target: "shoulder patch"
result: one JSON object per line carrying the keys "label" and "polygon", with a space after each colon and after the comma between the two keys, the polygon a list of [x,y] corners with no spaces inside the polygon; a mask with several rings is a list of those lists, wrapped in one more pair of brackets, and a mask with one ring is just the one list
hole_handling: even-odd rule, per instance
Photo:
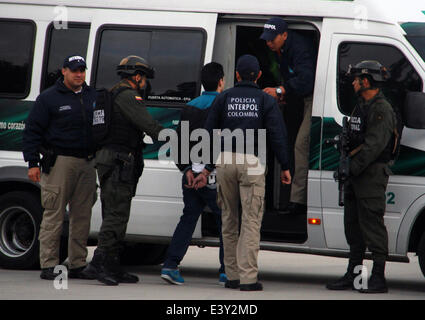
{"label": "shoulder patch", "polygon": [[135,96],[135,99],[139,101],[143,101],[143,98],[139,96]]}

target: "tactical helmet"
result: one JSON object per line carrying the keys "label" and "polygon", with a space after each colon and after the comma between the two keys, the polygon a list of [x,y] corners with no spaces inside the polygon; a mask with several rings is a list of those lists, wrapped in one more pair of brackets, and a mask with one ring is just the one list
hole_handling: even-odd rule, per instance
{"label": "tactical helmet", "polygon": [[388,71],[382,64],[377,61],[371,60],[365,60],[357,63],[354,67],[350,64],[346,75],[355,77],[358,76],[362,76],[367,75],[371,77],[374,81],[381,82],[388,80],[390,76]]}
{"label": "tactical helmet", "polygon": [[152,79],[154,78],[154,74],[155,72],[153,67],[151,67],[147,61],[141,57],[133,55],[131,55],[122,59],[120,63],[116,68],[118,75],[128,75],[130,76],[135,75],[139,72],[147,76],[147,78]]}

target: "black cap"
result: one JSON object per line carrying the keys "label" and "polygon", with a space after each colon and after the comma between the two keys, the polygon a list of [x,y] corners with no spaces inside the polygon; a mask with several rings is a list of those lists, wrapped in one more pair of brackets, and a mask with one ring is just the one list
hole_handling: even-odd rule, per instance
{"label": "black cap", "polygon": [[271,18],[265,23],[263,32],[260,37],[262,39],[268,41],[274,40],[277,35],[284,33],[287,29],[288,28],[287,24],[283,19],[279,18]]}
{"label": "black cap", "polygon": [[66,57],[63,64],[63,68],[67,68],[66,67],[72,70],[75,70],[82,67],[86,69],[87,68],[86,63],[83,57],[78,55],[73,55]]}
{"label": "black cap", "polygon": [[245,76],[255,77],[257,76],[260,70],[260,66],[257,58],[254,56],[246,54],[242,56],[238,59],[236,67],[236,71],[242,76],[240,77],[247,77]]}

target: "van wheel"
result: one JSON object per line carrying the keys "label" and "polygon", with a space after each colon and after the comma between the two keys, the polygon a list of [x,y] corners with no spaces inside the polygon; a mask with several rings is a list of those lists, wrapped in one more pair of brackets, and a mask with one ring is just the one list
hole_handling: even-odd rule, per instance
{"label": "van wheel", "polygon": [[160,264],[164,261],[168,247],[168,245],[160,244],[138,243],[126,243],[126,244],[121,252],[121,263],[124,265],[156,265]]}
{"label": "van wheel", "polygon": [[420,267],[423,274],[425,277],[425,233],[424,231],[419,242],[417,253]]}
{"label": "van wheel", "polygon": [[7,193],[0,197],[0,266],[4,268],[15,269],[29,269],[39,267],[39,246],[38,235],[43,211],[39,197],[29,192],[16,191]]}

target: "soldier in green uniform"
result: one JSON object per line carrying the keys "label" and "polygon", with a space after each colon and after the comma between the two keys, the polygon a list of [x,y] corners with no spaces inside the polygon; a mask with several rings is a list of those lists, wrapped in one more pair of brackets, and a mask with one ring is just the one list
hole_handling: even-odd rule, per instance
{"label": "soldier in green uniform", "polygon": [[156,141],[159,133],[163,128],[158,122],[154,120],[148,112],[140,92],[146,85],[146,78],[154,78],[154,70],[143,58],[136,56],[128,56],[122,60],[116,69],[122,80],[111,89],[113,100],[110,125],[108,134],[96,156],[95,162],[101,189],[102,215],[103,220],[98,237],[98,245],[91,262],[84,271],[89,275],[95,275],[99,281],[108,285],[117,285],[121,283],[135,283],[139,280],[137,276],[125,272],[120,265],[119,257],[121,245],[125,235],[130,213],[131,201],[135,193],[138,181],[143,171],[143,138],[145,132]]}
{"label": "soldier in green uniform", "polygon": [[[346,238],[350,248],[348,267],[345,276],[326,286],[331,290],[358,289],[363,293],[383,293],[388,291],[384,275],[386,259],[388,252],[388,235],[384,222],[385,204],[386,200],[385,193],[390,173],[389,164],[392,158],[394,147],[397,143],[396,124],[396,116],[392,107],[377,85],[387,79],[388,74],[385,68],[377,61],[362,61],[348,71],[348,75],[354,77],[352,84],[355,91],[359,97],[359,101],[352,114],[349,121],[350,139],[350,176],[345,191],[344,224]],[[373,265],[372,273],[366,287],[362,282],[361,288],[356,288],[354,281],[357,276],[355,272],[355,266],[362,265],[366,247],[372,253]]]}

